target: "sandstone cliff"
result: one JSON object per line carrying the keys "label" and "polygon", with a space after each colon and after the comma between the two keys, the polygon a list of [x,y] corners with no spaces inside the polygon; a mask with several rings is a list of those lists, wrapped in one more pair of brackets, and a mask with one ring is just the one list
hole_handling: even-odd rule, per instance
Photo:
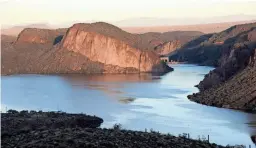
{"label": "sandstone cliff", "polygon": [[117,27],[107,23],[101,22],[97,22],[95,23],[90,23],[92,24],[84,23],[79,23],[74,25],[73,27],[78,29],[79,30],[88,32],[92,32],[96,33],[122,41],[134,48],[143,50],[145,49],[152,50],[159,45],[170,41],[176,40],[180,41],[180,43],[184,44],[189,41],[190,41],[199,36],[204,34],[202,32],[194,31],[178,31],[159,33],[155,32],[151,32],[140,34],[132,34],[125,31]]}
{"label": "sandstone cliff", "polygon": [[115,27],[109,28],[105,28],[105,24],[99,23],[93,24],[76,24],[68,29],[59,29],[55,30],[30,28],[22,31],[15,42],[11,42],[5,41],[2,52],[2,74],[31,73],[128,73],[151,72],[167,72],[173,69],[160,62],[159,56],[154,53],[155,52],[138,49],[123,41],[126,37],[121,35],[117,36],[119,30]]}
{"label": "sandstone cliff", "polygon": [[78,53],[85,56],[92,61],[96,61],[102,63],[106,65],[115,65],[120,67],[129,68],[133,68],[137,69],[141,72],[150,72],[154,71],[154,66],[160,63],[160,59],[157,55],[150,51],[142,51],[134,48],[130,46],[126,43],[115,38],[106,36],[89,30],[81,29],[81,24],[76,24],[69,29],[62,42],[61,48],[66,49],[73,52]]}

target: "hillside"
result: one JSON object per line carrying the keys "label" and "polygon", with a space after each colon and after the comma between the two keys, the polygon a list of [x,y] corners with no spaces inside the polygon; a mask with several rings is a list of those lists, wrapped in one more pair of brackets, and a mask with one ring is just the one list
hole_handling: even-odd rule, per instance
{"label": "hillside", "polygon": [[253,31],[256,27],[256,23],[249,23],[251,24],[247,24],[237,25],[232,27],[219,33],[214,34],[210,34],[201,36],[196,39],[189,42],[182,46],[179,51],[171,53],[169,57],[173,60],[180,61],[185,61],[191,63],[195,63],[203,65],[218,66],[222,65],[224,61],[220,61],[222,54],[223,56],[230,53],[235,44],[243,43],[248,44],[253,42],[255,36],[251,37],[250,38],[250,34],[254,34]]}
{"label": "hillside", "polygon": [[76,24],[72,27],[78,27],[79,25],[79,30],[87,31],[90,32],[94,32],[113,38],[120,40],[135,48],[142,49],[147,49],[152,50],[157,46],[166,42],[174,40],[178,40],[183,44],[203,34],[202,32],[194,31],[178,31],[159,33],[155,32],[151,32],[140,34],[132,34],[125,31],[113,25],[107,23],[101,22],[91,23],[93,24],[84,23]]}
{"label": "hillside", "polygon": [[[129,36],[138,36],[129,34],[114,26],[104,23],[95,23],[93,24],[76,24],[68,29],[60,29],[54,30],[44,29],[28,28],[23,30],[15,41],[8,40],[6,35],[2,40],[2,74],[37,73],[128,73],[151,72],[167,72],[173,69],[162,63],[161,64],[159,56],[151,51],[145,51],[133,47],[124,41],[131,41]],[[130,40],[125,40],[127,38]]]}
{"label": "hillside", "polygon": [[[208,105],[220,107],[236,109],[254,112],[256,111],[256,64],[251,64],[251,65],[236,74],[231,78],[223,83],[200,92],[200,93],[189,95],[188,98],[196,102]],[[254,63],[256,60],[256,53],[254,57]]]}
{"label": "hillside", "polygon": [[[225,148],[225,146],[218,145],[205,140],[193,140],[186,136],[182,136],[176,137],[169,134],[162,134],[152,130],[148,131],[135,131],[122,129],[121,125],[117,124],[112,128],[106,129],[99,126],[104,122],[102,118],[83,114],[75,114],[60,112],[25,111],[25,110],[19,112],[15,110],[9,110],[8,113],[1,113],[1,124],[2,128],[1,135],[1,145],[6,148],[11,148],[19,145],[19,147],[52,147],[56,148],[71,147],[71,148],[75,147],[106,148],[123,148],[146,147],[154,147],[177,148],[186,148],[190,147],[197,148]],[[235,147],[227,146],[226,148],[233,148]]]}
{"label": "hillside", "polygon": [[204,80],[198,85],[200,92],[189,96],[189,99],[205,104],[214,106],[232,108],[246,110],[254,110],[256,103],[256,96],[255,65],[256,57],[255,53],[256,45],[256,23],[237,25],[219,33],[207,36],[203,36],[189,43],[176,52],[171,55],[171,59],[181,61],[186,61],[190,63],[194,63],[206,65],[213,65],[217,67],[215,69],[205,76]]}

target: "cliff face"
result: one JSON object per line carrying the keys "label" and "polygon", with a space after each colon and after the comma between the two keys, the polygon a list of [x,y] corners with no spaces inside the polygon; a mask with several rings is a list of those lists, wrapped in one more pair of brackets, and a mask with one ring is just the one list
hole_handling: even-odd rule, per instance
{"label": "cliff face", "polygon": [[76,28],[81,31],[92,32],[96,33],[119,40],[120,41],[124,42],[130,46],[137,49],[145,50],[154,50],[154,48],[163,43],[175,40],[179,40],[181,43],[185,43],[203,34],[202,32],[194,31],[178,31],[159,33],[155,32],[151,32],[140,34],[132,34],[125,31],[117,27],[107,23],[101,22],[98,22],[90,24],[84,23],[79,23],[72,26]]}
{"label": "cliff face", "polygon": [[96,61],[108,65],[115,65],[121,67],[128,68],[128,67],[137,69],[141,72],[151,72],[154,65],[161,63],[159,57],[155,54],[149,51],[142,51],[134,48],[130,46],[124,42],[111,37],[105,36],[101,34],[93,32],[89,32],[85,30],[80,30],[81,26],[75,25],[70,28],[65,37],[62,43],[61,48],[66,49],[73,52],[78,53],[85,56],[92,61]]}
{"label": "cliff face", "polygon": [[146,51],[135,48],[131,46],[126,42],[122,41],[124,37],[120,39],[116,38],[118,34],[118,28],[104,28],[104,25],[95,23],[97,27],[86,24],[76,24],[67,30],[68,29],[47,30],[49,29],[26,29],[20,33],[16,41],[12,42],[4,41],[5,43],[2,47],[2,74],[38,73],[128,73],[151,72],[168,72],[173,69],[160,62],[158,55],[151,51]]}

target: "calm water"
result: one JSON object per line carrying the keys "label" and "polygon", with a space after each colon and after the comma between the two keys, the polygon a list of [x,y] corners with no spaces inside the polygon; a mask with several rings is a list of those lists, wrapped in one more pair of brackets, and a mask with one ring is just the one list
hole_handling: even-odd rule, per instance
{"label": "calm water", "polygon": [[54,110],[58,110],[75,113],[83,113],[100,116],[104,119],[103,127],[111,127],[116,123],[120,123],[123,128],[138,130],[153,129],[165,133],[170,133],[176,135],[183,133],[190,133],[191,137],[196,138],[200,135],[210,135],[210,141],[216,143],[225,145],[230,144],[253,144],[250,138],[251,135],[256,135],[256,128],[251,126],[251,123],[255,123],[256,119],[256,115],[225,109],[204,106],[190,101],[186,97],[187,95],[198,91],[194,86],[202,80],[205,74],[209,72],[212,68],[192,65],[174,65],[175,71],[162,76],[153,76],[148,74],[114,75],[96,75],[92,76],[80,75],[24,75],[2,76],[2,110],[11,109],[21,110],[26,109],[41,110],[45,111]]}

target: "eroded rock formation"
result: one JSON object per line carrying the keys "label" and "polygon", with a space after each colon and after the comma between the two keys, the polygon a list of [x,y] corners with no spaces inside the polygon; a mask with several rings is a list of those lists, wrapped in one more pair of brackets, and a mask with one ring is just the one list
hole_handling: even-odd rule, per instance
{"label": "eroded rock formation", "polygon": [[21,32],[15,42],[4,41],[2,53],[2,74],[36,73],[116,73],[128,73],[151,72],[168,72],[174,70],[160,61],[158,55],[151,51],[142,50],[130,45],[131,43],[124,41],[126,37],[131,41],[131,36],[137,36],[130,34],[123,34],[122,30],[109,24],[103,23],[97,23],[93,24],[76,24],[68,29],[59,29],[55,30],[41,29],[26,29]]}
{"label": "eroded rock formation", "polygon": [[79,25],[75,25],[70,28],[65,37],[62,43],[61,48],[86,56],[89,60],[96,61],[108,65],[115,65],[120,67],[129,68],[135,68],[142,72],[151,72],[153,67],[160,62],[159,57],[155,54],[149,51],[142,51],[134,48],[130,46],[124,42],[117,39],[100,34],[95,32],[91,32],[84,30],[80,29]]}

